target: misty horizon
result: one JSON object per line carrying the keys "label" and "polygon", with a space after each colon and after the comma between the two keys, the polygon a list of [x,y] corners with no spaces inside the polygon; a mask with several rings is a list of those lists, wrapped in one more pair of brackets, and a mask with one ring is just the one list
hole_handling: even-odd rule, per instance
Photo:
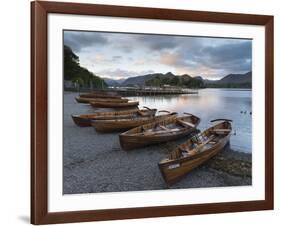
{"label": "misty horizon", "polygon": [[[139,77],[141,76],[145,76],[149,74],[144,74],[146,75],[131,76],[127,78],[123,78],[119,79],[117,78],[103,77],[100,78],[104,79],[108,79],[118,81],[124,81],[129,78]],[[232,73],[228,74],[224,76],[223,76],[220,78],[205,78],[202,76],[194,76],[188,75],[190,76],[193,78],[197,77],[201,77],[205,80],[207,80],[216,81],[221,79],[231,74],[239,74],[237,73]],[[173,74],[176,76],[181,76],[186,75],[188,74],[179,74],[181,75]],[[246,74],[252,72],[250,71],[246,72],[241,74]],[[168,73],[163,73],[163,75],[165,74],[172,73],[170,72],[166,72]],[[153,74],[152,72],[151,74]]]}

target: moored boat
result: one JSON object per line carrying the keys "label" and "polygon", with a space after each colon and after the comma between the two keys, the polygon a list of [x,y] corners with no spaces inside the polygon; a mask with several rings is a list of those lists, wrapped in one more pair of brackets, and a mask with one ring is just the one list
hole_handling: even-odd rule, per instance
{"label": "moored boat", "polygon": [[[103,120],[93,120],[91,121],[91,125],[99,132],[105,132],[124,131],[145,124],[155,121],[162,120],[178,114],[174,112],[172,113],[166,111],[164,111],[168,113],[155,116],[151,115],[139,115],[128,118],[123,119]],[[161,112],[165,112],[163,111],[158,111]]]}
{"label": "moored boat", "polygon": [[138,101],[124,102],[120,103],[114,102],[100,102],[94,101],[96,102],[90,102],[91,106],[93,107],[110,108],[127,108],[136,107],[140,104],[139,103]]}
{"label": "moored boat", "polygon": [[186,142],[180,145],[174,150],[170,153],[168,157],[160,161],[158,165],[164,179],[168,185],[171,185],[178,181],[188,173],[192,170],[205,162],[217,154],[229,141],[231,134],[232,129],[231,120],[225,119],[216,119],[211,122],[215,122],[219,121],[219,123],[196,135],[187,140]]}
{"label": "moored boat", "polygon": [[80,94],[80,97],[93,98],[105,98],[118,99],[123,98],[119,95],[116,94],[118,93],[110,92],[101,92],[101,91],[99,92],[95,91],[95,92]]}
{"label": "moored boat", "polygon": [[113,99],[109,98],[97,98],[81,97],[75,97],[75,98],[78,103],[82,103],[99,102],[103,102],[120,103],[125,103],[129,101],[128,99],[124,98],[111,98]]}
{"label": "moored boat", "polygon": [[173,140],[186,136],[195,131],[197,126],[200,122],[200,118],[194,115],[185,112],[186,116],[179,117],[173,117],[167,118],[161,121],[154,121],[148,124],[137,127],[130,130],[119,135],[119,139],[121,146],[124,150],[129,150],[142,147],[153,144],[156,144]]}
{"label": "moored boat", "polygon": [[96,112],[91,114],[73,115],[72,114],[72,118],[75,124],[79,126],[84,127],[91,126],[91,120],[103,120],[122,119],[136,117],[139,115],[146,116],[154,116],[157,110],[158,109],[151,109],[146,107],[142,107],[146,109],[136,109],[123,111],[105,112]]}

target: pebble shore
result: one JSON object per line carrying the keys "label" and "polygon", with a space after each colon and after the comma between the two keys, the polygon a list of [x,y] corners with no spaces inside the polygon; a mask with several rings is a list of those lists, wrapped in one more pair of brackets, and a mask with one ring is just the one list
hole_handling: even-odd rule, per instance
{"label": "pebble shore", "polygon": [[118,133],[109,133],[107,134],[97,133],[93,127],[79,127],[74,124],[71,118],[71,114],[93,113],[95,109],[86,104],[79,104],[75,102],[74,98],[78,94],[67,92],[64,95],[64,122],[63,181],[63,190],[64,194],[75,194],[84,193],[107,192],[134,191],[187,188],[213,187],[230,186],[240,186],[251,185],[252,181],[252,158],[251,154],[236,151],[231,149],[231,144],[226,146],[220,153],[205,164],[194,170],[179,182],[172,186],[168,187],[163,180],[157,164],[162,158],[166,157],[169,152],[185,139],[163,144],[156,145],[127,152],[120,147],[119,142]]}

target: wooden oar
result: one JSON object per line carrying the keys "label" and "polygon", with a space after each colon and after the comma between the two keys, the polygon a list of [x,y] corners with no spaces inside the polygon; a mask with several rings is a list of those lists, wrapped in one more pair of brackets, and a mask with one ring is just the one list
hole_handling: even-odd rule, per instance
{"label": "wooden oar", "polygon": [[[137,113],[142,116],[146,115],[146,113],[141,111],[142,110],[138,110]],[[153,110],[147,107],[143,106],[144,109],[145,107],[148,111],[152,111]]]}
{"label": "wooden oar", "polygon": [[150,110],[151,110],[149,107],[143,106],[143,108]]}
{"label": "wooden oar", "polygon": [[173,115],[177,115],[179,113],[175,112],[171,112],[166,110],[162,110],[158,111],[159,113],[162,112],[169,113],[167,114]]}
{"label": "wooden oar", "polygon": [[233,121],[229,119],[225,119],[219,118],[220,119],[216,119],[209,121],[211,122],[222,121],[226,121],[231,122]]}
{"label": "wooden oar", "polygon": [[214,132],[231,132],[231,129],[213,129]]}
{"label": "wooden oar", "polygon": [[193,114],[185,112],[183,114],[190,116],[190,117],[194,115]]}
{"label": "wooden oar", "polygon": [[222,134],[221,135],[231,132],[231,129],[213,129],[213,133],[214,132],[218,134]]}
{"label": "wooden oar", "polygon": [[189,122],[178,119],[177,120],[178,122],[183,125],[186,126],[190,127],[195,128],[195,125]]}
{"label": "wooden oar", "polygon": [[171,113],[170,111],[165,110],[161,110],[157,112],[161,113],[159,112]]}
{"label": "wooden oar", "polygon": [[159,131],[146,131],[139,134],[148,135],[153,135],[166,134],[176,132],[180,130],[181,129],[176,128],[176,129],[163,130]]}
{"label": "wooden oar", "polygon": [[197,146],[193,149],[187,152],[190,153],[188,152],[194,153],[200,151],[201,148],[205,146],[203,145],[205,145],[214,139],[216,137],[213,135],[212,134],[209,138],[209,139]]}
{"label": "wooden oar", "polygon": [[168,128],[162,125],[159,125],[160,128],[164,130],[170,130]]}

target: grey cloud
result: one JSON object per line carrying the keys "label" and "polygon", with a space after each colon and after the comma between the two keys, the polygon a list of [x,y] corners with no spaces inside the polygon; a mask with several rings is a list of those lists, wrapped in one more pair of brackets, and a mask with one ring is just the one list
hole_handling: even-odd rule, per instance
{"label": "grey cloud", "polygon": [[112,59],[112,61],[117,62],[119,62],[122,58],[122,56],[113,56]]}
{"label": "grey cloud", "polygon": [[69,31],[65,31],[64,34],[64,44],[65,44],[71,47],[75,52],[79,52],[84,48],[94,45],[106,44],[108,41],[106,37],[106,36],[96,32],[85,32]]}
{"label": "grey cloud", "polygon": [[179,46],[175,38],[171,36],[155,35],[142,35],[137,37],[138,42],[146,46],[152,50],[158,50],[173,49]]}
{"label": "grey cloud", "polygon": [[[201,68],[207,68],[220,71],[224,71],[224,73],[233,73],[250,71],[252,68],[252,45],[251,41],[231,40],[226,41],[224,39],[219,46],[216,38],[216,45],[214,45],[212,39],[205,40],[201,38],[199,42],[193,42],[191,46],[189,42],[182,42],[180,45],[182,46],[173,54],[177,57],[172,61],[176,67],[191,69]],[[169,65],[172,66],[172,64]]]}
{"label": "grey cloud", "polygon": [[[64,37],[65,44],[69,45],[75,52],[87,52],[86,47],[94,46],[98,48],[105,47],[100,53],[107,57],[101,61],[111,63],[129,62],[133,64],[141,59],[144,65],[152,60],[155,60],[155,66],[146,69],[152,69],[156,71],[163,65],[167,65],[176,69],[180,68],[186,70],[186,74],[190,71],[199,71],[198,69],[202,68],[220,73],[234,73],[250,71],[252,66],[252,42],[249,40],[243,40],[220,38],[212,38],[181,36],[153,35],[116,33],[92,32],[76,32],[66,31]],[[102,72],[113,76],[117,74],[120,77],[127,77],[144,73],[139,73],[132,71],[121,70],[121,68],[115,70]]]}
{"label": "grey cloud", "polygon": [[251,58],[252,50],[252,45],[250,41],[244,41],[246,42],[241,42],[228,44],[216,47],[206,47],[202,50],[209,55],[211,60],[214,61],[230,61],[243,58],[243,59],[247,59]]}
{"label": "grey cloud", "polygon": [[239,41],[241,42],[234,42],[230,44],[218,46],[216,47],[207,47],[203,49],[204,54],[205,52],[205,58],[203,55],[202,59],[202,63],[206,66],[217,69],[223,69],[229,72],[234,73],[238,71],[248,71],[252,70],[252,45],[251,41],[247,41],[243,42]]}

